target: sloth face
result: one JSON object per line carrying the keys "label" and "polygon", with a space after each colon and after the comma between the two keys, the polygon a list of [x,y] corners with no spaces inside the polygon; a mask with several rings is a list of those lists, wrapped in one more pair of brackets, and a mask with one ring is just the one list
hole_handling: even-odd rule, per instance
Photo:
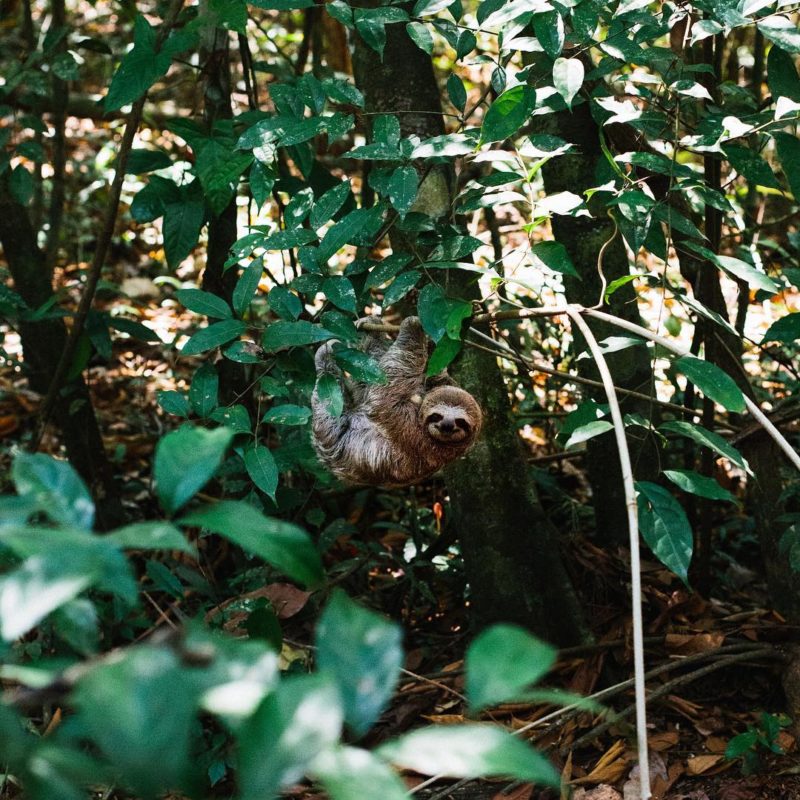
{"label": "sloth face", "polygon": [[444,386],[433,390],[425,396],[420,409],[420,420],[427,434],[436,442],[448,445],[463,445],[471,443],[480,428],[481,422],[480,408],[470,394],[459,388],[451,386]]}

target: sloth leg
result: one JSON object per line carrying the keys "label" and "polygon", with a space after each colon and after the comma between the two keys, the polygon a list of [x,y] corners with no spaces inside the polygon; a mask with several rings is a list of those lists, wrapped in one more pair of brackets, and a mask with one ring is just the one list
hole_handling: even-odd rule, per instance
{"label": "sloth leg", "polygon": [[[331,414],[319,395],[317,386],[314,387],[311,400],[313,419],[313,429],[315,442],[324,449],[333,448],[347,430],[349,423],[346,411],[338,417]],[[336,363],[333,354],[333,342],[326,342],[318,348],[315,354],[315,364],[318,379],[325,375],[331,375],[336,379],[342,389],[346,408],[350,407],[351,395],[342,371]]]}
{"label": "sloth leg", "polygon": [[397,338],[379,362],[390,379],[410,379],[421,380],[424,374],[427,361],[427,346],[426,337],[418,317],[412,316],[404,319]]}
{"label": "sloth leg", "polygon": [[[373,358],[379,361],[384,355],[389,347],[389,342],[381,332],[369,331],[364,331],[361,343],[361,349]],[[381,323],[382,319],[379,316],[373,315],[358,319],[355,324],[359,331],[364,323]]]}

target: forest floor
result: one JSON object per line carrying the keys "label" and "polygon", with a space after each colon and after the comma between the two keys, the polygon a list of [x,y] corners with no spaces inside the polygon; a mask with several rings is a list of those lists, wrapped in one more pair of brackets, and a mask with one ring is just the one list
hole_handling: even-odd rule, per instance
{"label": "forest floor", "polygon": [[[759,562],[756,544],[741,535],[735,559],[718,557],[713,563],[714,587],[709,600],[690,591],[656,561],[643,563],[643,598],[645,611],[652,783],[657,800],[800,800],[800,763],[780,681],[780,665],[793,630],[766,605],[766,593],[759,574],[741,565]],[[575,800],[628,800],[638,795],[631,720],[633,703],[627,550],[623,547],[601,547],[584,531],[571,536],[567,562],[593,627],[594,645],[563,650],[547,686],[587,696],[614,687],[599,699],[606,712],[573,711],[558,714],[556,706],[502,706],[486,717],[518,731],[554,760]],[[409,649],[404,676],[392,704],[365,744],[373,746],[424,721],[444,724],[464,720],[462,657],[466,642],[467,610],[457,584],[443,576],[432,575],[428,604],[421,607],[385,588],[391,579],[374,564],[345,586],[351,594],[404,619]],[[163,346],[125,340],[116,342],[112,362],[89,367],[88,375],[108,450],[125,480],[125,502],[140,513],[151,513],[150,470],[155,443],[165,428],[177,422],[164,417],[156,402],[157,390],[186,389],[191,369],[170,350],[165,361]],[[496,800],[564,800],[570,795],[502,782],[440,780],[424,787],[422,777],[405,776],[420,799],[489,798]],[[33,424],[39,398],[26,390],[19,374],[6,373],[0,376],[0,438],[14,439]],[[300,652],[311,639],[314,615],[302,613],[310,595],[273,583],[272,593],[282,593],[284,636]],[[192,320],[175,302],[157,302],[147,293],[128,306],[167,340]],[[406,539],[385,505],[379,525],[363,531],[358,509],[349,518],[376,548],[402,553]],[[569,459],[547,466],[554,482],[582,481],[580,460]],[[441,491],[419,487],[413,502],[431,507]],[[730,740],[750,732],[736,758],[725,757]],[[311,800],[320,796],[310,786],[298,786],[289,796]],[[51,430],[42,449],[58,452],[58,439]],[[164,609],[153,608],[153,628],[165,618]],[[347,541],[330,553],[347,553]]]}

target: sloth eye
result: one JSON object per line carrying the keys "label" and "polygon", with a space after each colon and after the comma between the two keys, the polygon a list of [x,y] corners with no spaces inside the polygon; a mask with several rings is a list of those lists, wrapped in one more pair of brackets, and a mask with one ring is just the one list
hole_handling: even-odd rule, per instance
{"label": "sloth eye", "polygon": [[430,424],[434,424],[440,422],[443,418],[442,414],[436,413],[432,413],[434,414],[429,415],[426,422]]}
{"label": "sloth eye", "polygon": [[468,433],[470,430],[470,426],[466,419],[462,418],[457,418],[455,421],[455,425],[459,428]]}

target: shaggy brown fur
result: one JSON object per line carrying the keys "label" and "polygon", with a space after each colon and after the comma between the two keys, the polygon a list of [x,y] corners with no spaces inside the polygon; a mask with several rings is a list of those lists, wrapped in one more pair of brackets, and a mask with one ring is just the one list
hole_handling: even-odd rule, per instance
{"label": "shaggy brown fur", "polygon": [[468,450],[480,430],[483,415],[474,398],[444,375],[426,381],[427,344],[424,332],[417,316],[404,319],[397,340],[390,346],[378,336],[371,334],[364,339],[364,350],[377,359],[387,376],[386,384],[354,385],[346,381],[334,359],[332,343],[325,343],[316,353],[317,375],[332,374],[343,383],[346,405],[342,415],[336,418],[329,413],[315,390],[312,397],[314,446],[322,462],[339,478],[349,483],[394,487],[405,486],[425,479]]}

